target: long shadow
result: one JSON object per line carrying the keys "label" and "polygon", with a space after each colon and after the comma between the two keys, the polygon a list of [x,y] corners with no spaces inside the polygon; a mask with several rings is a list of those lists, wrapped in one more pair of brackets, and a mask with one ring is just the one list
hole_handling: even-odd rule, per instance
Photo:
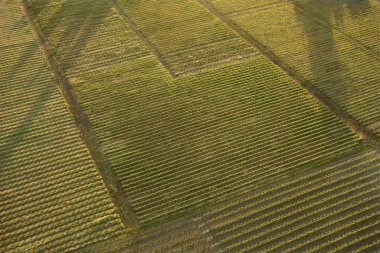
{"label": "long shadow", "polygon": [[337,5],[319,3],[321,1],[315,0],[307,0],[302,2],[306,10],[314,7],[318,1],[321,11],[328,17],[324,20],[327,24],[327,26],[318,22],[298,7],[294,6],[295,13],[296,17],[306,36],[308,55],[312,82],[318,84],[327,77],[331,89],[339,88],[341,83],[341,75],[344,67],[340,61],[334,37],[334,29],[332,28],[333,18],[337,23],[342,22],[343,13],[341,8],[335,6]]}
{"label": "long shadow", "polygon": [[[23,50],[23,51],[17,59],[15,63],[7,70],[5,70],[6,72],[6,78],[9,80],[16,76],[18,74],[19,74],[20,69],[25,68],[29,61],[31,57],[33,57],[38,50],[38,46],[34,41],[29,43],[28,44]],[[10,48],[15,49],[25,44],[16,44],[18,45],[14,45]]]}
{"label": "long shadow", "polygon": [[[57,89],[52,89],[51,85],[55,82],[47,82],[45,87],[39,88],[40,92],[35,96],[33,96],[33,101],[30,106],[30,108],[20,122],[15,126],[4,144],[0,146],[0,167],[5,168],[7,157],[12,156],[13,151],[17,148],[20,142],[33,131],[34,120],[45,110],[44,107],[49,100],[53,96]],[[35,81],[41,73],[47,73],[43,69],[47,67],[43,64],[41,65],[29,79],[23,82],[28,82],[33,83],[34,79]],[[12,90],[16,87],[11,86]]]}
{"label": "long shadow", "polygon": [[[344,88],[342,84],[344,76],[344,66],[339,58],[339,54],[334,36],[333,22],[343,22],[343,10],[339,7],[336,6],[336,2],[333,4],[325,4],[318,0],[303,0],[302,4],[304,8],[300,9],[297,5],[293,5],[296,18],[303,31],[304,37],[306,41],[307,55],[303,55],[308,59],[308,67],[306,79],[324,96],[326,100],[331,100],[327,102],[335,105],[335,97],[344,97]],[[325,21],[328,25],[323,25],[306,12],[303,10],[308,10],[317,4],[326,17],[327,17]],[[327,123],[324,127],[328,133],[331,132],[331,125]],[[319,114],[323,117],[325,110],[321,108]],[[330,95],[334,93],[334,97]]]}
{"label": "long shadow", "polygon": [[[347,110],[353,99],[358,95],[356,86],[351,83],[352,77],[354,74],[350,67],[352,59],[347,59],[344,43],[340,44],[335,35],[340,32],[333,27],[343,27],[348,20],[344,18],[344,12],[348,11],[353,19],[362,17],[367,14],[371,8],[371,4],[369,0],[342,0],[321,2],[317,0],[302,0],[302,7],[297,7],[297,3],[294,4],[295,14],[299,23],[303,30],[306,37],[310,71],[309,81],[331,101],[337,106],[338,112],[350,126],[364,134],[369,142],[375,143],[374,138],[368,130]],[[320,20],[312,13],[313,8],[318,8],[317,13],[324,16]]]}
{"label": "long shadow", "polygon": [[[339,89],[343,84],[342,80],[345,69],[344,62],[339,59],[339,54],[334,37],[334,26],[343,26],[344,22],[348,22],[344,18],[344,9],[347,7],[353,19],[367,13],[371,6],[369,0],[343,0],[322,2],[317,0],[304,0],[302,3],[302,11],[295,3],[294,7],[295,13],[299,23],[302,27],[307,40],[309,62],[310,64],[312,75],[312,80],[317,83],[328,75],[329,77],[328,81],[332,92],[343,92]],[[308,11],[316,7],[319,9],[319,13],[323,13],[323,19],[324,25],[314,19]],[[340,96],[340,94],[336,94],[336,96]]]}
{"label": "long shadow", "polygon": [[[6,168],[7,158],[11,157],[14,151],[22,140],[32,131],[33,123],[35,119],[43,110],[44,106],[56,90],[47,86],[41,89],[40,87],[34,88],[32,86],[36,79],[39,79],[41,73],[47,73],[47,71],[43,71],[43,69],[48,67],[42,62],[34,62],[30,60],[37,54],[39,49],[38,45],[31,35],[30,40],[25,43],[20,43],[10,46],[9,48],[15,51],[14,55],[19,55],[14,59],[14,63],[6,68],[2,69],[2,74],[4,75],[1,81],[3,85],[7,85],[11,90],[17,90],[19,86],[28,86],[29,84],[31,90],[37,89],[42,91],[37,95],[32,97],[32,101],[24,101],[26,102],[30,102],[30,108],[25,114],[25,115],[11,131],[0,147],[0,168]],[[14,23],[9,29],[30,30],[30,26],[20,9],[20,18],[14,21]],[[32,64],[38,64],[41,66],[35,69],[27,67]],[[16,53],[19,48],[23,47],[21,54]],[[7,115],[7,108],[2,108],[3,113]],[[0,54],[9,54],[9,52],[4,51]],[[51,85],[52,83],[48,81],[47,85]],[[26,78],[21,80],[19,76]],[[29,68],[29,73],[25,73]],[[38,58],[44,59],[41,57],[37,57]],[[4,124],[1,121],[0,124]]]}
{"label": "long shadow", "polygon": [[[68,0],[61,4],[60,8],[43,24],[39,24],[44,35],[51,47],[52,52],[55,56],[55,64],[60,65],[64,71],[74,67],[77,61],[80,57],[80,54],[89,41],[96,40],[95,35],[103,21],[108,17],[113,5],[111,1],[92,1],[91,3],[87,3],[84,1]],[[37,7],[32,9],[33,14],[38,20],[39,16],[44,16],[44,4],[48,4],[47,0],[43,0]],[[54,38],[55,43],[51,42]]]}
{"label": "long shadow", "polygon": [[[63,61],[58,64],[64,64],[66,69],[74,66],[81,51],[93,37],[102,21],[107,17],[112,7],[111,3],[107,5],[102,4],[103,1],[94,1],[90,4],[82,2],[82,6],[77,5],[82,1],[73,0],[69,0],[64,2],[56,12],[50,18],[47,22],[49,29],[41,28],[49,43],[50,36],[55,36],[54,39],[58,38],[58,42],[52,49],[53,52],[46,52],[55,54],[60,48],[64,47],[63,57]],[[25,115],[12,130],[9,136],[0,147],[0,161],[1,167],[5,165],[6,159],[32,130],[34,120],[45,110],[45,106],[48,101],[55,93],[56,89],[51,87],[55,82],[48,82],[46,87],[36,87],[42,91],[32,98],[30,108]],[[17,75],[25,76],[25,69],[28,69],[28,64],[31,64],[30,59],[37,54],[42,54],[36,41],[31,41],[30,45],[26,46],[9,69],[4,72],[6,78],[3,84],[14,82],[20,82],[14,80]],[[49,68],[42,60],[38,69],[30,71],[35,71],[34,75],[26,74],[31,77],[21,82],[25,83],[33,84],[41,73],[49,73],[43,70],[43,68]],[[38,8],[34,8],[30,10],[35,17],[39,15],[44,15],[45,8],[48,7],[51,1],[45,0],[38,1]],[[26,22],[19,21],[15,21],[15,25],[20,26],[20,25],[31,26]],[[67,48],[68,38],[74,38],[70,42],[70,46]],[[16,49],[21,45],[16,45],[12,48]],[[10,89],[18,88],[10,85]],[[31,91],[37,89],[30,86]],[[76,55],[72,56],[71,52],[75,52]],[[94,12],[101,14],[96,16]]]}
{"label": "long shadow", "polygon": [[[351,15],[353,18],[359,18],[364,15],[368,15],[370,10],[371,10],[371,4],[369,0],[347,0],[347,4]],[[380,0],[377,1],[380,3]]]}
{"label": "long shadow", "polygon": [[[103,45],[97,41],[96,34],[106,21],[114,6],[114,2],[110,0],[98,0],[94,1],[90,0],[34,0],[32,6],[28,0],[23,0],[29,17],[31,18],[34,29],[36,29],[37,36],[44,50],[51,68],[63,91],[65,99],[70,105],[71,112],[75,115],[73,119],[80,127],[82,137],[86,143],[109,191],[122,220],[127,227],[134,228],[138,226],[137,220],[134,215],[121,186],[116,176],[111,169],[108,161],[104,156],[100,149],[95,135],[92,133],[91,128],[86,116],[81,109],[77,102],[71,86],[66,77],[70,74],[70,69],[81,70],[82,67],[78,61],[87,56],[81,54],[82,52],[90,42],[95,44],[91,46],[90,50],[98,51]],[[96,61],[96,53],[89,59]]]}

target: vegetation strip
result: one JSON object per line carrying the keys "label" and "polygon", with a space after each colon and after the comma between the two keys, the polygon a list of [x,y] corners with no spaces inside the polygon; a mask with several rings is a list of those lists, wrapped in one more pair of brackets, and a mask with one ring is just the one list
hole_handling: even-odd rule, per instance
{"label": "vegetation strip", "polygon": [[41,30],[36,22],[32,12],[29,11],[30,7],[28,0],[21,0],[26,14],[31,22],[40,44],[44,50],[47,61],[56,79],[67,102],[69,108],[73,114],[75,120],[81,131],[81,136],[85,142],[106,185],[112,196],[112,199],[126,227],[133,229],[139,227],[139,225],[132,209],[126,197],[123,189],[117,177],[112,170],[108,160],[99,147],[99,143],[85,114],[78,103],[71,86],[66,77],[58,67],[53,57],[51,57],[51,51]]}
{"label": "vegetation strip", "polygon": [[80,136],[80,132],[68,108],[44,56],[43,50],[34,36],[32,27],[23,11],[20,1],[0,1],[0,47],[4,50],[0,51],[0,122],[0,242],[0,252],[65,252],[126,234],[126,230],[115,208],[108,191],[84,142]]}

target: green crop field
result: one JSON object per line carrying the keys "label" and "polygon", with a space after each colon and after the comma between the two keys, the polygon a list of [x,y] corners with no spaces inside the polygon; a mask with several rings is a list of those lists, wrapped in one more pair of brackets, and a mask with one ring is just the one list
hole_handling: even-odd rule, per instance
{"label": "green crop field", "polygon": [[[171,216],[200,204],[244,191],[295,173],[301,168],[307,168],[330,159],[332,154],[339,156],[356,151],[360,146],[355,135],[298,85],[261,55],[245,61],[233,63],[173,79],[155,57],[143,57],[108,66],[81,74],[82,64],[77,71],[73,65],[68,71],[69,80],[73,73],[77,73],[71,83],[81,105],[87,115],[103,151],[117,175],[135,214],[141,224],[150,223],[167,216]],[[48,41],[61,37],[60,31],[66,31],[65,26],[57,30],[49,26],[56,23],[69,24],[82,24],[73,16],[65,15],[64,21],[49,20],[51,7],[36,4],[37,20]],[[124,39],[119,39],[106,32],[96,34],[106,40],[113,39],[113,43],[122,44]],[[109,7],[108,13],[113,13],[114,7],[106,5],[107,0],[93,11],[107,19],[101,10]],[[66,46],[65,42],[61,49],[60,45],[51,45],[53,55],[58,55]],[[56,63],[64,69],[67,64],[65,58],[56,58]],[[74,1],[77,10],[86,7],[85,3]],[[99,51],[88,52],[90,62]],[[66,5],[61,5],[59,12],[66,13]],[[75,32],[72,37],[67,37],[67,41],[74,41]],[[86,56],[82,55],[81,60],[87,62]],[[179,38],[185,43],[185,34]],[[93,25],[102,26],[97,21]],[[93,65],[97,66],[97,61],[93,61]],[[50,39],[50,34],[56,35]]]}
{"label": "green crop field", "polygon": [[145,37],[159,53],[159,57],[175,75],[189,72],[209,66],[215,65],[229,61],[245,58],[255,54],[256,50],[248,45],[245,41],[232,31],[222,22],[205,9],[195,0],[163,1],[143,1],[136,0],[132,1],[119,1],[122,8],[122,14],[130,20],[141,32],[141,36]]}
{"label": "green crop field", "polygon": [[[318,8],[313,8],[312,2],[315,6],[315,1],[300,1],[293,4],[285,2],[268,8],[260,8],[241,13],[233,13],[227,17],[255,39],[303,78],[308,81],[340,107],[364,126],[370,129],[372,125],[380,121],[379,91],[380,75],[378,70],[380,66],[380,58],[373,52],[377,50],[379,33],[379,24],[375,21],[379,4],[374,1],[368,3],[375,6],[369,14],[357,19],[347,14],[351,5],[347,4],[342,10],[342,14],[335,16],[334,8],[339,3],[322,5]],[[321,8],[326,8],[319,11],[325,14],[312,16],[311,13],[317,12]],[[365,29],[365,22],[375,25]],[[303,6],[302,10],[298,5]],[[373,42],[370,45],[367,41]]]}
{"label": "green crop field", "polygon": [[70,0],[0,0],[0,252],[132,252],[376,252],[380,244],[379,224],[380,110],[379,2],[374,0],[341,0],[326,2],[307,0]]}
{"label": "green crop field", "polygon": [[102,180],[89,154],[70,113],[47,65],[43,53],[39,47],[22,12],[20,4],[15,1],[1,1],[0,6],[1,27],[2,33],[0,43],[1,58],[0,63],[0,169],[0,252],[58,252],[72,248],[77,248],[123,234],[124,229]]}
{"label": "green crop field", "polygon": [[[358,144],[353,134],[316,102],[263,57],[254,60],[201,73],[190,77],[173,80],[162,78],[161,67],[156,63],[156,68],[151,68],[151,73],[158,72],[152,83],[148,78],[144,83],[149,87],[141,88],[135,86],[134,75],[124,74],[124,86],[113,86],[114,93],[108,94],[106,86],[100,85],[95,89],[90,87],[78,87],[77,91],[84,108],[88,111],[88,115],[105,153],[119,177],[138,216],[143,223],[209,199],[229,193],[236,194],[238,189],[245,189],[295,172],[300,165],[311,164],[320,160],[328,159],[331,153],[342,154],[358,149]],[[105,72],[98,72],[91,77],[87,76],[86,83],[91,83],[103,76],[109,81],[112,77]],[[130,66],[125,65],[123,69],[137,72],[147,67],[147,63]],[[308,133],[311,128],[315,130],[312,134]],[[269,142],[263,143],[264,138]],[[185,174],[187,179],[183,180]]]}
{"label": "green crop field", "polygon": [[75,78],[76,74],[82,75],[86,72],[89,72],[108,67],[109,65],[147,56],[149,52],[144,45],[133,32],[123,21],[114,8],[111,1],[106,1],[102,0],[94,2],[89,0],[75,1],[48,1],[31,0],[29,7],[38,20],[38,24],[44,32],[49,45],[54,51],[53,57],[63,65],[59,65],[69,78]]}
{"label": "green crop field", "polygon": [[201,217],[205,228],[212,237],[216,247],[222,248],[227,252],[375,252],[379,242],[380,213],[379,209],[380,193],[380,152],[370,151],[348,158],[329,166],[323,167],[279,183],[271,187],[220,206],[213,208]]}

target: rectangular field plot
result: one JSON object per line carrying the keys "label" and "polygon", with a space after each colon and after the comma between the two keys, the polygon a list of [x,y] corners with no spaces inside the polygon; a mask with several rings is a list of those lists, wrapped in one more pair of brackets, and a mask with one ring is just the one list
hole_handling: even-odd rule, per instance
{"label": "rectangular field plot", "polygon": [[201,219],[205,229],[214,240],[215,246],[224,252],[358,252],[377,252],[379,240],[380,210],[380,152],[369,151],[340,161],[328,166],[322,167],[294,177],[290,180],[285,180],[262,190],[210,209]]}
{"label": "rectangular field plot", "polygon": [[50,46],[54,57],[62,70],[69,76],[74,76],[79,73],[95,71],[98,69],[105,68],[109,65],[120,62],[131,61],[138,58],[149,56],[150,52],[118,14],[115,9],[112,1],[104,0],[95,1],[85,0],[69,0],[65,1],[61,0],[56,0],[47,2],[40,0],[29,0],[30,12],[34,15]]}
{"label": "rectangular field plot", "polygon": [[305,12],[314,14],[316,18],[336,28],[367,48],[375,52],[380,58],[380,4],[378,0],[355,1],[347,1],[343,0],[335,1],[327,1],[321,4],[317,1],[303,0],[295,0],[296,5],[302,8]]}
{"label": "rectangular field plot", "polygon": [[199,73],[172,79],[154,58],[145,58],[130,64],[121,65],[83,77],[83,82],[88,85],[74,85],[74,89],[93,126],[94,131],[99,139],[103,150],[123,185],[126,194],[140,222],[144,224],[188,210],[196,205],[203,205],[209,201],[214,202],[296,173],[301,168],[305,169],[329,159],[356,150],[359,146],[353,133],[334,117],[304,90],[291,80],[264,57],[260,56],[253,59],[232,63]]}
{"label": "rectangular field plot", "polygon": [[[380,108],[379,104],[380,90],[380,59],[357,44],[339,31],[316,20],[293,4],[283,4],[267,9],[256,10],[239,15],[230,16],[231,20],[238,25],[266,48],[297,73],[312,84],[320,91],[345,111],[366,127],[380,120]],[[379,37],[373,40],[379,43]]]}
{"label": "rectangular field plot", "polygon": [[53,78],[42,51],[35,40],[23,14],[19,1],[0,1],[0,20],[4,20],[2,14],[6,12],[7,22],[1,24],[0,34],[7,36],[7,40],[0,40],[0,188],[0,252],[64,252],[82,247],[123,234],[124,229],[109,194],[81,137],[78,129]]}
{"label": "rectangular field plot", "polygon": [[173,1],[169,0],[151,1],[143,1],[135,0],[131,1],[119,0],[124,14],[141,32],[152,45],[159,52],[161,60],[171,71],[174,75],[178,75],[229,61],[247,57],[256,53],[256,50],[239,37],[226,26],[217,18],[210,13],[195,0],[187,0]]}

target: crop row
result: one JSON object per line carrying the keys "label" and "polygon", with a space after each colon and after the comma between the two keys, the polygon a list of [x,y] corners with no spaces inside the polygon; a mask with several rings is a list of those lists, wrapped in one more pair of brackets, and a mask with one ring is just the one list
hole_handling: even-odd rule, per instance
{"label": "crop row", "polygon": [[35,16],[41,29],[46,37],[57,63],[69,77],[73,76],[75,77],[83,75],[85,71],[92,71],[101,68],[105,68],[113,64],[120,62],[129,61],[138,58],[148,56],[149,52],[145,46],[117,13],[111,1],[104,0],[90,3],[86,1],[57,1],[50,1],[48,5],[43,1],[30,1],[31,11]]}
{"label": "crop row", "polygon": [[176,221],[161,225],[161,226],[134,233],[132,236],[126,237],[122,237],[118,240],[106,242],[102,244],[88,249],[88,251],[84,250],[83,253],[89,253],[94,251],[107,253],[110,252],[153,252],[157,253],[162,252],[192,252],[196,253],[207,252],[212,252],[207,237],[199,227],[199,222],[192,219],[178,219]]}
{"label": "crop row", "polygon": [[312,1],[307,1],[298,0],[293,1],[306,12],[314,14],[318,19],[338,29],[345,34],[358,42],[367,48],[374,51],[380,57],[380,45],[379,41],[380,33],[380,27],[378,24],[378,20],[380,20],[380,6],[376,0],[363,1],[359,2],[352,2],[350,3],[343,0],[331,2],[327,2],[322,5]]}
{"label": "crop row", "polygon": [[[300,75],[352,116],[366,127],[380,120],[380,113],[378,104],[380,76],[376,70],[380,65],[380,60],[369,51],[356,43],[341,32],[325,22],[320,22],[316,19],[311,18],[301,9],[291,4],[282,4],[271,8],[252,11],[244,14],[231,16],[231,20],[238,25]],[[377,43],[376,35],[372,40]],[[343,22],[349,24],[356,22]],[[282,18],[272,18],[277,16]],[[360,26],[359,30],[363,31]]]}
{"label": "crop row", "polygon": [[[248,57],[257,51],[249,45],[241,38],[235,34],[226,26],[205,9],[195,0],[182,0],[174,2],[166,1],[155,2],[155,1],[135,1],[118,1],[122,7],[124,14],[129,18],[160,53],[170,69],[177,75],[197,70],[222,63],[226,61],[230,61]],[[180,53],[184,50],[191,50],[184,53]]]}
{"label": "crop row", "polygon": [[[209,213],[211,217],[207,219],[207,223],[212,226],[214,215],[218,219],[227,217],[228,216],[232,217],[238,215],[239,212],[244,212],[244,209],[253,207],[254,206],[259,207],[256,202],[252,201],[254,199],[259,199],[261,203],[277,198],[282,199],[293,191],[294,192],[298,191],[300,195],[306,189],[312,189],[311,185],[319,185],[321,180],[325,180],[330,177],[332,178],[340,174],[345,174],[351,169],[359,166],[359,171],[366,166],[377,160],[376,152],[372,151],[367,153],[362,153],[346,159],[335,166],[328,166],[315,170],[310,171],[297,177],[293,180],[284,181],[280,186],[274,185],[270,187],[266,187],[264,190],[252,193],[246,197],[239,198],[238,202],[241,209],[237,208],[236,202],[227,203],[222,206],[213,208]],[[219,226],[223,224],[218,221]],[[294,197],[299,196],[295,194]],[[266,209],[269,206],[265,206]]]}
{"label": "crop row", "polygon": [[215,208],[211,208],[209,212],[202,216],[202,220],[212,236],[218,247],[229,252],[267,252],[272,251],[291,252],[295,251],[306,252],[326,252],[333,249],[342,251],[348,247],[362,247],[361,241],[374,236],[378,225],[379,190],[379,178],[380,154],[373,151],[364,153],[323,168],[314,170],[278,184],[227,204]]}
{"label": "crop row", "polygon": [[[144,77],[146,81],[143,87],[150,86],[152,90],[136,87],[136,92],[128,92],[136,83],[123,79],[125,92],[115,84],[116,90],[88,89],[79,91],[84,110],[93,112],[88,114],[105,153],[122,182],[128,197],[142,222],[146,222],[164,215],[178,211],[200,202],[220,196],[261,180],[269,180],[269,176],[277,176],[302,164],[326,157],[332,152],[341,154],[357,146],[350,131],[345,128],[313,99],[262,58],[253,61],[239,64],[220,70],[204,72],[198,76],[176,79],[174,90],[164,86],[160,87],[157,81],[160,77]],[[264,138],[271,138],[271,144],[260,144]],[[128,65],[124,65],[125,71],[131,71]],[[308,143],[306,148],[299,142]],[[142,86],[145,80],[140,80]]]}
{"label": "crop row", "polygon": [[[106,156],[120,180],[129,201],[140,222],[147,223],[188,210],[196,205],[201,205],[210,200],[219,200],[282,178],[325,162],[333,156],[340,156],[359,149],[358,138],[305,91],[264,57],[259,56],[243,61],[229,63],[173,79],[153,56],[110,64],[95,71],[84,71],[82,66],[73,65],[68,75],[79,102],[87,116]],[[183,3],[130,1],[123,9],[154,45],[164,52],[173,55],[190,52],[194,49],[204,50],[202,43],[219,42],[220,38],[214,39],[201,34],[210,22],[218,22],[211,30],[217,34],[224,34],[226,27],[204,10],[194,0]],[[122,44],[122,34],[114,38],[106,29],[97,35],[102,38],[103,47],[107,48],[112,44]],[[49,18],[50,12],[43,9],[36,16],[49,42]],[[89,70],[98,63],[95,57],[86,57],[92,54],[96,57],[98,51],[94,48],[79,57]],[[196,25],[190,22],[197,13],[204,18],[202,29],[197,29]],[[185,43],[193,39],[194,31],[199,32],[201,42],[195,42],[188,48]],[[140,9],[147,5],[165,9],[156,16],[149,11],[153,8]],[[61,44],[49,43],[54,53],[66,48]],[[65,67],[70,58],[60,57],[56,63]],[[81,18],[68,15],[70,19],[67,24],[80,23]],[[183,18],[178,22],[167,22],[157,25],[173,15],[178,19]],[[160,29],[168,29],[164,38],[154,36],[166,32]],[[183,11],[186,15],[180,15],[181,8],[189,9]],[[78,2],[72,1],[81,8],[86,9]],[[169,37],[174,43],[164,43]],[[66,39],[74,40],[74,33]],[[171,30],[172,25],[181,30]],[[236,47],[232,38],[231,47]],[[89,25],[95,21],[89,19]],[[173,50],[165,47],[174,46]],[[193,7],[195,14],[190,12]]]}
{"label": "crop row", "polygon": [[211,43],[200,47],[195,47],[191,49],[179,51],[173,53],[169,53],[163,56],[163,59],[169,64],[172,71],[177,74],[184,74],[188,72],[192,72],[198,70],[222,64],[222,63],[227,62],[244,59],[254,55],[258,54],[257,50],[252,47],[249,47],[246,42],[245,42],[239,38],[233,38],[228,40],[224,40],[220,42],[215,43]]}
{"label": "crop row", "polygon": [[275,4],[283,2],[285,0],[258,0],[254,1],[236,0],[206,0],[208,1],[214,6],[222,13],[227,15],[232,14],[238,13],[242,11],[245,11],[266,6]]}
{"label": "crop row", "polygon": [[0,33],[6,35],[0,41],[1,57],[0,79],[2,84],[0,88],[0,113],[1,117],[0,136],[1,197],[0,202],[1,231],[0,236],[0,251],[5,252],[63,251],[72,250],[122,234],[124,229],[103,182],[84,143],[80,137],[79,131],[71,115],[46,63],[45,58],[33,35],[32,30],[22,11],[20,1],[1,1],[0,6],[1,25]]}

